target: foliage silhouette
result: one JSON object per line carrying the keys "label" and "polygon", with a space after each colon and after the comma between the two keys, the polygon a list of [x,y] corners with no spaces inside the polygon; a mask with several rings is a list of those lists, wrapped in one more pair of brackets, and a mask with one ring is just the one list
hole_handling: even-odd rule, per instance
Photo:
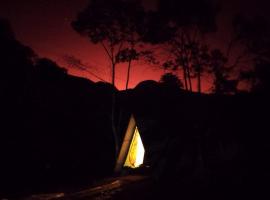
{"label": "foliage silhouette", "polygon": [[229,61],[219,49],[215,49],[210,52],[209,72],[213,74],[214,78],[213,83],[213,92],[217,94],[235,94],[237,91],[237,87],[238,81],[236,80],[230,80],[229,77],[231,70],[231,68],[226,67],[226,63]]}
{"label": "foliage silhouette", "polygon": [[[77,19],[72,23],[72,27],[78,32],[82,35],[89,37],[91,41],[95,44],[101,44],[105,51],[107,56],[111,62],[112,74],[112,84],[115,85],[115,69],[118,62],[117,58],[123,49],[130,49],[131,51],[135,51],[134,45],[136,45],[139,39],[137,33],[139,26],[143,20],[144,14],[144,10],[142,6],[138,1],[130,1],[116,0],[110,1],[100,0],[102,1],[92,0],[86,9],[79,13]],[[134,58],[130,57],[129,62]]]}
{"label": "foliage silhouette", "polygon": [[181,80],[174,74],[170,73],[166,73],[161,76],[160,81],[166,88],[171,89],[169,88],[174,89],[179,89],[183,88],[183,84]]}
{"label": "foliage silhouette", "polygon": [[267,80],[270,75],[268,68],[269,68],[270,58],[270,47],[269,49],[270,41],[270,23],[264,18],[259,16],[250,18],[238,15],[234,20],[234,29],[237,41],[242,44],[247,54],[245,57],[251,65],[251,67],[240,70],[241,71],[240,78],[244,80],[248,80],[250,85],[251,91],[258,92],[268,93],[269,87],[269,83]]}
{"label": "foliage silhouette", "polygon": [[206,33],[216,31],[216,16],[219,8],[213,2],[203,1],[203,0],[194,2],[192,1],[166,1],[160,0],[158,6],[157,10],[150,13],[146,24],[144,41],[156,44],[162,44],[172,58],[165,61],[162,67],[173,70],[177,70],[180,69],[183,73],[184,86],[186,90],[193,91],[191,78],[197,77],[198,87],[198,92],[201,92],[201,77],[208,59],[207,48],[203,43],[203,37]]}

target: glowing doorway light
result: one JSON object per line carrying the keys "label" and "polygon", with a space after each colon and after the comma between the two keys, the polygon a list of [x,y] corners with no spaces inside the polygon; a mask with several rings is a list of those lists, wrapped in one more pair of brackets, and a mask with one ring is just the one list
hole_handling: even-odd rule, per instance
{"label": "glowing doorway light", "polygon": [[134,168],[136,168],[143,164],[144,157],[145,151],[140,135],[137,127],[136,127],[130,147],[126,159],[124,166]]}

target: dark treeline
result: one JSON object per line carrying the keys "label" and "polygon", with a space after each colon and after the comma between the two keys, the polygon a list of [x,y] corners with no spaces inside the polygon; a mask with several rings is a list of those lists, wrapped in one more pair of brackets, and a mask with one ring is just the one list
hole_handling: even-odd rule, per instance
{"label": "dark treeline", "polygon": [[211,92],[221,94],[232,94],[244,91],[261,92],[269,88],[269,82],[263,74],[269,74],[269,69],[270,23],[264,16],[256,16],[252,13],[248,16],[238,14],[232,17],[231,24],[226,33],[229,37],[218,46],[212,42],[210,37],[221,33],[217,30],[225,24],[217,20],[223,6],[214,1],[198,0],[187,1],[181,0],[160,0],[156,1],[156,8],[151,10],[146,10],[140,1],[136,1],[114,0],[110,1],[102,0],[92,0],[85,9],[78,14],[76,19],[71,24],[74,30],[84,37],[88,37],[92,43],[102,45],[104,52],[111,64],[112,76],[111,84],[115,85],[115,73],[120,63],[127,63],[126,90],[128,87],[129,80],[132,75],[130,69],[135,61],[146,62],[150,67],[154,66],[167,71],[173,72],[178,75],[183,83],[183,89],[190,91],[195,91],[201,93],[205,79],[211,80]]}

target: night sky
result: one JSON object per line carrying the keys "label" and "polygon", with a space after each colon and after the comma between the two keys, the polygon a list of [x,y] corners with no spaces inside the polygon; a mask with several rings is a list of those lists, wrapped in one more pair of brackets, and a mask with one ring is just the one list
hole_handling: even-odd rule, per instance
{"label": "night sky", "polygon": [[[65,55],[73,55],[89,66],[91,71],[95,73],[104,79],[110,81],[110,73],[109,62],[100,46],[91,44],[87,38],[83,38],[72,29],[70,24],[75,18],[77,13],[87,6],[88,0],[1,0],[0,5],[0,17],[7,18],[10,22],[17,37],[22,43],[31,47],[39,56],[51,58],[59,64],[66,67],[62,57]],[[247,1],[241,0],[223,0],[219,1],[222,6],[222,10],[218,18],[218,23],[219,31],[215,35],[211,36],[211,45],[215,46],[222,47],[228,36],[228,25],[231,18],[235,13],[243,13],[247,15],[251,15],[260,14],[265,16],[270,19],[268,0]],[[134,87],[138,83],[143,80],[150,79],[159,80],[160,76],[163,72],[162,70],[150,68],[140,63],[138,63],[133,66],[130,83],[130,87]],[[126,71],[125,65],[118,67],[116,78],[116,86],[120,89],[124,89],[125,77],[120,75]],[[84,76],[97,82],[97,79],[84,71],[80,71],[73,68],[68,68],[69,73],[79,76]],[[146,7],[150,8],[154,6],[155,0],[145,0],[144,3]],[[208,88],[206,80],[203,87],[206,92]]]}

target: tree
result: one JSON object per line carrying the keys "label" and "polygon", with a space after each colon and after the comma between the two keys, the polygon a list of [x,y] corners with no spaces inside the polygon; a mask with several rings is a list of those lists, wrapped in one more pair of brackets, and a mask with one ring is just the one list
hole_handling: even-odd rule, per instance
{"label": "tree", "polygon": [[219,8],[212,2],[203,0],[197,1],[194,0],[190,1],[186,1],[168,0],[170,1],[160,0],[157,11],[149,14],[150,16],[147,25],[149,25],[145,35],[145,40],[155,44],[156,43],[162,43],[171,59],[165,61],[162,67],[166,69],[170,69],[174,71],[180,69],[183,74],[184,86],[186,90],[193,91],[192,82],[191,78],[197,77],[198,85],[198,92],[201,92],[201,76],[207,60],[207,49],[203,43],[203,37],[206,33],[211,32],[216,30],[216,24],[215,20]]}
{"label": "tree", "polygon": [[210,55],[209,64],[208,68],[210,73],[213,74],[213,87],[212,91],[217,94],[226,94],[235,93],[237,89],[237,87],[238,81],[233,79],[231,80],[229,79],[229,75],[231,71],[232,68],[225,67],[228,60],[224,55],[219,49],[215,49],[211,51]]}
{"label": "tree", "polygon": [[174,41],[175,46],[170,50],[173,55],[174,55],[174,59],[172,60],[167,61],[163,64],[163,68],[168,69],[170,69],[174,71],[180,68],[182,69],[184,82],[185,84],[185,89],[191,91],[193,90],[192,85],[191,78],[197,78],[197,90],[200,94],[201,92],[201,81],[202,75],[208,65],[210,56],[209,57],[208,48],[206,45],[202,45],[197,42],[191,42],[188,40],[182,40],[182,41],[178,43]]}
{"label": "tree", "polygon": [[252,70],[243,71],[242,70],[240,74],[240,78],[242,81],[246,81],[249,83],[250,87],[250,91],[253,92],[265,93],[269,93],[270,89],[270,84],[269,80],[270,76],[270,63],[266,61],[260,60],[258,60]]}
{"label": "tree", "polygon": [[[99,44],[104,48],[105,52],[111,63],[112,77],[112,84],[115,85],[115,73],[116,67],[119,62],[117,59],[123,50],[124,49],[129,49],[134,50],[134,46],[137,40],[137,36],[136,32],[141,22],[144,15],[144,10],[141,4],[137,1],[114,0],[110,1],[102,0],[92,0],[88,6],[88,7],[78,14],[76,21],[72,22],[72,27],[79,33],[84,36],[89,37],[91,41],[95,44]],[[129,60],[131,63],[132,57]]]}
{"label": "tree", "polygon": [[140,55],[139,54],[134,48],[133,46],[130,48],[126,48],[119,52],[116,58],[116,62],[118,63],[123,62],[127,62],[128,64],[127,74],[126,87],[124,88],[128,89],[128,87],[130,76],[131,64],[133,60],[138,60]]}
{"label": "tree", "polygon": [[269,87],[269,78],[270,74],[269,70],[270,62],[270,25],[269,21],[264,18],[259,16],[250,18],[242,16],[236,16],[233,22],[234,32],[236,40],[242,47],[245,52],[247,52],[243,58],[249,66],[240,70],[240,74],[239,76],[241,81],[248,81],[250,86],[251,91],[266,92]]}
{"label": "tree", "polygon": [[181,80],[180,80],[178,76],[172,73],[166,73],[162,75],[160,79],[160,83],[168,88],[175,89],[179,89],[183,88],[183,84]]}
{"label": "tree", "polygon": [[85,64],[79,59],[72,55],[64,55],[63,57],[64,61],[68,64],[68,66],[72,68],[76,68],[82,71],[84,71],[88,73],[92,76],[103,82],[107,82],[106,80],[102,78],[98,75],[90,70],[92,67],[86,64]]}
{"label": "tree", "polygon": [[195,77],[197,77],[197,89],[198,93],[201,93],[202,89],[202,83],[201,78],[203,73],[206,69],[209,64],[210,56],[208,51],[208,47],[204,45],[205,46],[202,46],[193,53],[193,61],[192,68],[195,74]]}
{"label": "tree", "polygon": [[[129,54],[130,50],[134,53],[136,41],[138,40],[137,30],[143,20],[144,14],[144,10],[139,1],[135,0],[130,1],[120,0],[113,0],[109,1],[105,0],[92,0],[86,9],[79,13],[76,20],[72,23],[72,27],[79,33],[84,36],[87,36],[95,44],[100,44],[103,48],[111,63],[112,77],[112,85],[115,86],[115,77],[116,67],[119,61],[127,61],[120,59],[124,49],[129,49],[125,52],[127,53],[129,66],[128,73],[128,80],[130,71],[131,61],[134,59],[133,54]],[[119,141],[117,131],[115,125],[115,105],[116,99],[115,92],[112,93],[112,112],[111,114],[112,128],[115,140],[115,153],[118,154],[119,148]]]}

